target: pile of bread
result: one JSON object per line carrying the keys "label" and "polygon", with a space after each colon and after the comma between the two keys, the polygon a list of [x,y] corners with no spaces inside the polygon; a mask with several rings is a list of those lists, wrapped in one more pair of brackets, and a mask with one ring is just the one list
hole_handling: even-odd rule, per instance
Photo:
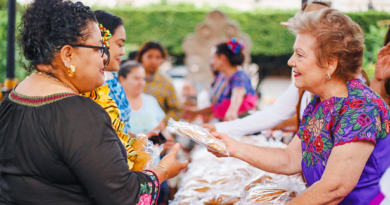
{"label": "pile of bread", "polygon": [[[180,190],[176,193],[174,201],[170,204],[176,205],[227,204],[237,205],[256,204],[284,204],[296,197],[300,193],[304,191],[306,187],[301,175],[287,176],[268,173],[258,169],[240,160],[233,158],[218,158],[213,155],[203,148],[198,148],[192,154],[192,159],[187,172],[181,182]],[[261,136],[243,138],[244,141],[263,146],[286,146],[281,143],[275,142],[270,143],[261,138]]]}

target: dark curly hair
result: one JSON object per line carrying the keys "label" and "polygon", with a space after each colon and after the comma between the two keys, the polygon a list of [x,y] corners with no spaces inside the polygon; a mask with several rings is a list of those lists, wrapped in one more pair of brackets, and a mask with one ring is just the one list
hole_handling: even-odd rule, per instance
{"label": "dark curly hair", "polygon": [[37,70],[37,65],[42,64],[52,64],[53,61],[56,55],[64,45],[69,45],[79,43],[86,40],[90,34],[85,30],[90,22],[97,22],[93,12],[88,6],[84,6],[81,2],[73,3],[71,1],[53,0],[35,0],[25,11],[22,17],[22,21],[19,27],[19,43],[26,59],[30,61],[30,65],[24,65],[24,68],[28,71]]}

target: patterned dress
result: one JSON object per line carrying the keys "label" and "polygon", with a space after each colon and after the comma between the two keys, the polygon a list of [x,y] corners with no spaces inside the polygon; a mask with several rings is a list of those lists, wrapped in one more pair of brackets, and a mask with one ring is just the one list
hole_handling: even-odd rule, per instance
{"label": "patterned dress", "polygon": [[240,107],[238,113],[240,115],[256,107],[257,95],[255,91],[252,87],[250,79],[248,75],[244,71],[240,70],[229,76],[225,76],[221,74],[218,75],[210,91],[210,96],[212,103],[211,107],[216,118],[223,120],[231,102],[232,92],[234,88],[240,87],[246,89],[246,94]]}
{"label": "patterned dress", "polygon": [[123,132],[127,134],[130,129],[130,120],[131,108],[130,104],[127,99],[126,94],[123,88],[119,82],[117,75],[115,73],[111,73],[114,75],[114,78],[106,81],[110,91],[108,95],[115,101],[119,109],[120,113],[120,119],[124,124]]}
{"label": "patterned dress", "polygon": [[315,95],[312,100],[306,108],[297,134],[301,140],[303,158],[301,164],[303,173],[309,186],[320,180],[326,168],[327,162],[334,147],[357,141],[370,141],[374,143],[375,147],[365,166],[359,181],[353,191],[339,204],[349,204],[360,205],[367,204],[376,196],[380,193],[379,187],[378,183],[386,168],[390,166],[390,139],[389,134],[390,130],[389,109],[385,101],[365,85],[358,78],[347,82],[348,94],[347,98],[333,97],[321,102],[319,96]]}

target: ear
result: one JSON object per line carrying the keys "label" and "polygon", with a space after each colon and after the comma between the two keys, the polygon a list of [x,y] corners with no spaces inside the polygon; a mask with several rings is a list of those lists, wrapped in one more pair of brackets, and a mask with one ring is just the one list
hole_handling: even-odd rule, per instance
{"label": "ear", "polygon": [[60,56],[62,61],[63,62],[65,67],[69,67],[72,63],[72,55],[74,55],[74,51],[73,47],[70,46],[70,45],[66,45],[62,47],[60,52]]}
{"label": "ear", "polygon": [[330,75],[333,75],[337,68],[338,62],[338,58],[336,57],[331,57],[328,61],[328,71]]}
{"label": "ear", "polygon": [[228,58],[225,56],[227,55],[221,54],[218,56],[222,61],[227,62],[229,62]]}
{"label": "ear", "polygon": [[126,79],[122,76],[119,76],[118,79],[119,83],[121,83]]}

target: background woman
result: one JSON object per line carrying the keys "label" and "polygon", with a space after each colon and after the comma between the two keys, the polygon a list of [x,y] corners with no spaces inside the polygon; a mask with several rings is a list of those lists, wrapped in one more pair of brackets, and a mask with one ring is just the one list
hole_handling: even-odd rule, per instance
{"label": "background woman", "polygon": [[165,125],[172,116],[173,119],[178,120],[182,117],[183,113],[183,109],[179,99],[178,98],[174,87],[170,79],[160,73],[158,69],[161,64],[168,58],[167,53],[161,44],[157,42],[146,42],[140,49],[137,53],[136,61],[142,64],[142,66],[145,70],[146,78],[146,84],[144,90],[145,93],[152,96],[156,98],[166,115],[164,119]]}
{"label": "background woman", "polygon": [[390,148],[390,130],[389,109],[385,102],[378,95],[359,80],[354,78],[360,71],[362,65],[363,47],[363,33],[360,27],[347,16],[333,9],[324,9],[317,12],[299,13],[289,20],[290,28],[296,35],[293,54],[288,63],[293,68],[296,87],[316,94],[305,110],[297,135],[286,149],[258,147],[239,142],[223,134],[213,133],[216,137],[222,139],[227,145],[231,156],[241,159],[265,171],[288,175],[303,172],[309,188],[289,204],[369,204],[379,193],[379,187],[378,183],[386,168],[390,166]]}
{"label": "background woman", "polygon": [[255,109],[257,100],[257,95],[251,85],[250,78],[244,71],[239,69],[239,66],[243,64],[244,58],[242,51],[244,45],[234,38],[228,42],[220,44],[216,46],[216,51],[214,55],[212,64],[215,70],[220,71],[210,91],[210,95],[212,106],[195,112],[195,114],[205,114],[213,112],[214,116],[220,120],[230,121],[236,119],[241,115],[243,117],[247,115],[249,111]]}
{"label": "background woman", "polygon": [[90,92],[103,84],[107,48],[103,45],[102,37],[93,12],[81,3],[57,0],[38,0],[29,5],[23,15],[20,33],[20,42],[24,55],[30,62],[26,69],[37,71],[18,85],[3,102],[0,107],[0,204],[137,204],[155,204],[161,182],[178,174],[180,170],[186,167],[186,163],[180,163],[174,158],[179,148],[177,144],[172,152],[160,162],[160,166],[153,168],[149,171],[133,172],[128,169],[126,151],[112,127],[110,119],[105,110],[89,98],[78,96],[79,93]]}

